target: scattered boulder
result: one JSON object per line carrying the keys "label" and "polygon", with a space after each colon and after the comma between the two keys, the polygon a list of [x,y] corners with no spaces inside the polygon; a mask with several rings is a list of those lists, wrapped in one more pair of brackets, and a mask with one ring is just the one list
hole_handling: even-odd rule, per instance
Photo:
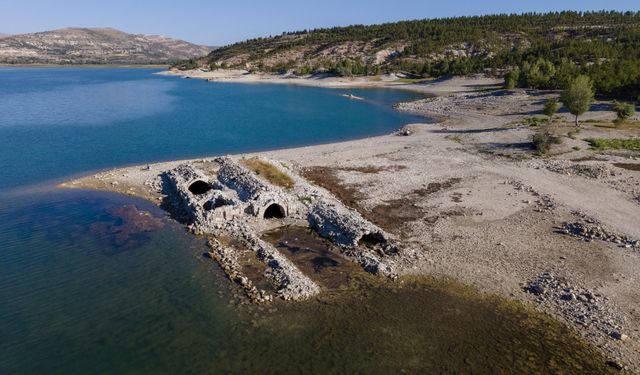
{"label": "scattered boulder", "polygon": [[561,233],[573,236],[581,239],[585,241],[600,240],[613,243],[622,247],[629,248],[640,248],[640,241],[628,237],[614,232],[605,227],[602,223],[579,212],[573,212],[581,218],[575,222],[565,222],[560,229]]}
{"label": "scattered boulder", "polygon": [[590,290],[571,285],[568,280],[554,276],[549,272],[545,272],[531,280],[522,287],[524,291],[534,296],[534,301],[543,306],[548,310],[558,311],[569,321],[581,327],[592,327],[604,335],[614,338],[611,332],[620,332],[625,321],[624,315],[617,310],[608,299]]}
{"label": "scattered boulder", "polygon": [[409,136],[413,134],[413,131],[407,126],[403,126],[395,132],[395,135],[400,136]]}
{"label": "scattered boulder", "polygon": [[604,179],[616,176],[618,173],[615,169],[610,167],[607,163],[595,163],[589,164],[577,163],[570,161],[546,161],[545,165],[548,170],[558,173],[570,176],[573,175],[580,176],[591,179]]}
{"label": "scattered boulder", "polygon": [[624,341],[628,340],[628,336],[618,331],[613,331],[610,333],[610,337],[616,340]]}

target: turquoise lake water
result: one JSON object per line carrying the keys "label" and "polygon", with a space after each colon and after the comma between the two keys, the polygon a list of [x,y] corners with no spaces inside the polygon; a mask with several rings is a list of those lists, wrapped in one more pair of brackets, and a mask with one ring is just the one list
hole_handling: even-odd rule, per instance
{"label": "turquoise lake water", "polygon": [[[592,358],[597,358],[562,328],[541,318],[503,308],[490,301],[473,300],[428,286],[396,290],[385,287],[346,289],[304,304],[277,303],[266,307],[238,307],[221,270],[200,255],[206,250],[203,240],[187,234],[182,227],[148,202],[108,193],[58,190],[53,186],[67,177],[119,165],[321,143],[387,133],[406,123],[425,120],[393,111],[392,103],[417,97],[413,93],[385,90],[331,90],[278,85],[247,85],[212,83],[153,75],[152,69],[0,68],[0,321],[0,374],[120,374],[337,373],[458,372],[493,373],[514,370],[601,370]],[[350,92],[367,100],[354,102],[339,95]],[[137,212],[151,213],[142,223]]]}
{"label": "turquoise lake water", "polygon": [[[252,85],[213,83],[152,75],[155,70],[143,69],[58,69],[0,68],[0,166],[4,172],[0,176],[0,189],[38,182],[89,170],[142,162],[270,149],[327,142],[387,133],[405,123],[419,120],[395,111],[390,107],[394,102],[415,98],[415,94],[390,90],[331,90],[285,85]],[[348,100],[340,95],[349,92],[366,97],[366,101]]]}

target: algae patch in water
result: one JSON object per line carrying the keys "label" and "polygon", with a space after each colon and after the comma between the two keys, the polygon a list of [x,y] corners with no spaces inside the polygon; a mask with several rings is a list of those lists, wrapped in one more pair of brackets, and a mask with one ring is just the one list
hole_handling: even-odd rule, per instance
{"label": "algae patch in water", "polygon": [[[604,357],[575,335],[573,331],[549,317],[526,308],[519,303],[480,294],[473,289],[450,281],[421,277],[404,277],[395,283],[351,268],[348,278],[337,271],[348,260],[341,258],[331,246],[323,247],[324,241],[300,228],[282,228],[265,234],[265,238],[273,242],[302,269],[326,288],[315,300],[299,303],[278,302],[269,307],[253,306],[241,311],[247,325],[240,329],[244,334],[230,338],[230,345],[237,349],[225,352],[236,354],[213,360],[216,369],[229,373],[465,373],[493,374],[498,373],[606,373],[613,370],[607,368]],[[330,259],[317,268],[317,258]]]}
{"label": "algae patch in water", "polygon": [[252,355],[242,361],[216,362],[230,372],[271,372],[294,373],[308,372],[317,373],[485,373],[605,373],[609,371],[602,356],[575,336],[571,330],[543,315],[529,311],[517,303],[506,302],[494,297],[481,297],[471,290],[451,283],[422,279],[405,280],[402,286],[364,277],[347,289],[334,290],[306,303],[279,303],[277,312],[252,319],[253,325],[236,345]]}

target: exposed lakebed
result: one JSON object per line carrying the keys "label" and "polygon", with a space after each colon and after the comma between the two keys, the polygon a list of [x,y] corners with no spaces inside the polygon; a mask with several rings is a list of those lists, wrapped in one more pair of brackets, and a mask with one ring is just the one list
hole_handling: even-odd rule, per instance
{"label": "exposed lakebed", "polygon": [[[455,284],[426,279],[392,283],[351,269],[351,265],[314,236],[292,229],[267,234],[290,257],[322,278],[328,291],[310,301],[299,303],[278,302],[260,306],[238,305],[237,292],[214,264],[201,256],[206,250],[204,240],[187,234],[182,227],[150,203],[110,193],[55,190],[46,180],[118,164],[332,141],[388,132],[414,118],[393,112],[388,104],[413,97],[409,94],[382,90],[349,90],[366,100],[353,102],[341,97],[342,91],[282,86],[228,85],[150,76],[151,70],[77,69],[0,70],[2,105],[23,104],[6,111],[0,126],[4,174],[0,182],[0,373],[268,373],[272,372],[365,373],[416,372],[603,372],[604,360],[560,324],[510,303],[479,295]],[[138,93],[123,101],[97,103],[115,97],[118,92]]]}

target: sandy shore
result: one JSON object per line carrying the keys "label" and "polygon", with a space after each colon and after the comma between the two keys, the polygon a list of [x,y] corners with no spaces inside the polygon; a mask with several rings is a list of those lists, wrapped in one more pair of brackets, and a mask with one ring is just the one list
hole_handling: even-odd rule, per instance
{"label": "sandy shore", "polygon": [[371,77],[337,77],[329,75],[299,76],[288,74],[283,75],[260,73],[251,73],[245,70],[219,70],[209,71],[195,70],[181,71],[173,69],[157,73],[155,74],[193,79],[201,79],[213,82],[248,83],[291,84],[295,85],[330,88],[385,88],[404,89],[413,91],[439,94],[472,91],[500,85],[503,81],[482,76],[436,80],[411,80],[395,74],[390,74]]}
{"label": "sandy shore", "polygon": [[[424,92],[457,94],[399,104],[399,110],[446,117],[442,123],[433,125],[417,124],[407,125],[409,136],[388,135],[354,141],[274,151],[236,157],[259,155],[286,163],[301,175],[325,188],[374,223],[398,237],[411,256],[401,260],[398,272],[402,274],[428,274],[455,279],[485,292],[520,301],[549,314],[566,323],[613,360],[628,366],[632,372],[640,372],[640,244],[634,241],[640,238],[640,171],[632,169],[640,164],[640,154],[629,152],[593,152],[584,139],[590,137],[638,137],[639,128],[612,129],[595,124],[612,120],[613,114],[601,108],[588,114],[584,119],[591,119],[578,136],[565,136],[572,128],[568,114],[558,115],[556,130],[563,140],[547,158],[534,157],[530,147],[530,138],[535,129],[525,124],[523,119],[539,114],[545,94],[515,92],[481,93],[476,90],[492,83],[491,79],[457,79],[409,85]],[[176,161],[112,170],[65,183],[64,187],[108,190],[141,197],[157,202],[163,197],[154,188],[153,181],[158,174],[181,163]],[[220,81],[290,83],[329,87],[378,86],[406,88],[406,83],[396,83],[390,78],[375,82],[334,79],[307,80],[239,75],[232,77],[214,72],[202,72],[191,77]]]}

